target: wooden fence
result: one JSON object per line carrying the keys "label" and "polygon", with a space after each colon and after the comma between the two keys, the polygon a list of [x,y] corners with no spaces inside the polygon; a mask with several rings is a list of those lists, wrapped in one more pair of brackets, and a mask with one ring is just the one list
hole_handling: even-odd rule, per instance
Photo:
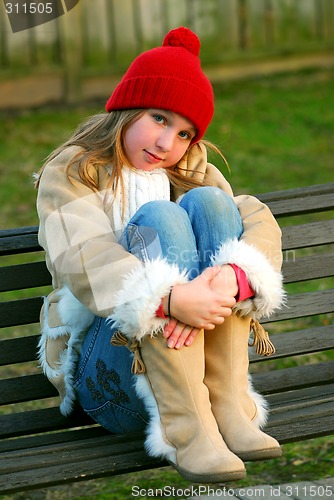
{"label": "wooden fence", "polygon": [[[173,27],[185,25],[195,30],[202,40],[201,57],[203,65],[217,65],[236,60],[250,60],[332,48],[334,43],[334,0],[98,0],[77,0],[71,10],[47,23],[17,32],[12,31],[6,5],[18,0],[0,2],[0,81],[14,77],[53,74],[59,76],[62,88],[61,93],[66,97],[80,94],[80,87],[87,76],[120,76],[136,54],[160,43],[164,34]],[[67,5],[68,0],[51,0]]]}

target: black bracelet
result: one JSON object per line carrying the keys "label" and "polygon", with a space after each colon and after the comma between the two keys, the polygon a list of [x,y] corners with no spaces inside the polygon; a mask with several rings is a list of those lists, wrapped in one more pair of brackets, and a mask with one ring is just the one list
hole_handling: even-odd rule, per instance
{"label": "black bracelet", "polygon": [[171,296],[173,288],[174,287],[171,287],[168,298],[168,316],[171,317],[171,312],[170,308],[171,304]]}

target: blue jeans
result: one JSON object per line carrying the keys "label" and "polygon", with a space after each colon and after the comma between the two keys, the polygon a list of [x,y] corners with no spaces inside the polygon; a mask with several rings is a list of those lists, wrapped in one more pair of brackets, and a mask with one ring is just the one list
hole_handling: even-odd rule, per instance
{"label": "blue jeans", "polygon": [[[243,231],[242,222],[236,206],[231,198],[218,188],[212,187],[202,187],[191,190],[183,196],[179,204],[167,201],[155,201],[144,204],[130,220],[120,240],[124,248],[142,260],[164,257],[171,263],[177,264],[181,270],[187,270],[189,279],[195,278],[211,263],[210,258],[219,248],[224,241],[233,238],[239,239]],[[85,336],[74,382],[79,404],[95,421],[114,433],[120,433],[144,429],[148,421],[148,415],[141,400],[135,392],[133,376],[131,372],[132,355],[126,347],[111,346],[110,340],[115,330],[104,318],[97,317]]]}

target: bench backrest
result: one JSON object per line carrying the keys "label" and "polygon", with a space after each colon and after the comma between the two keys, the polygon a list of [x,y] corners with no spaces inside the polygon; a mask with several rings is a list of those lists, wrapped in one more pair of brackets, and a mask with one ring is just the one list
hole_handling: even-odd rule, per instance
{"label": "bench backrest", "polygon": [[[279,393],[298,388],[306,390],[315,386],[324,385],[326,390],[334,392],[334,365],[333,354],[328,354],[334,347],[333,315],[334,309],[334,216],[334,183],[323,185],[258,195],[260,199],[268,204],[281,225],[283,232],[284,265],[283,272],[288,294],[288,306],[275,314],[266,326],[276,347],[276,354],[270,359],[251,354],[251,361],[257,387],[261,392],[279,400]],[[58,398],[54,388],[43,375],[36,360],[36,353],[39,334],[39,314],[43,298],[50,289],[50,277],[43,260],[43,252],[37,243],[37,226],[0,231],[0,253],[4,265],[0,269],[0,290],[3,300],[0,304],[0,325],[1,329],[0,357],[1,375],[0,386],[0,434],[1,438],[27,435],[91,424],[88,417],[79,412],[69,418],[63,418],[58,409]],[[278,369],[278,359],[281,367],[284,357],[283,370]],[[306,213],[310,220],[305,221]]]}

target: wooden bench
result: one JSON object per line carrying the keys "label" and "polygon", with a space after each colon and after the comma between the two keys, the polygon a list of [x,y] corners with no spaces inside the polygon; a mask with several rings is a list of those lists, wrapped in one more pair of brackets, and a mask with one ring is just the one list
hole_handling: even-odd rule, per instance
{"label": "wooden bench", "polygon": [[[0,416],[0,493],[7,493],[141,470],[166,465],[163,461],[148,457],[143,451],[143,434],[112,435],[95,424],[79,410],[70,418],[64,418],[58,410],[55,390],[41,372],[36,361],[39,313],[42,302],[41,296],[49,290],[50,280],[37,239],[37,226],[1,231],[0,236],[0,252],[6,264],[1,268],[0,283],[3,300],[0,304],[0,325],[3,329],[0,351],[0,363],[3,375],[0,381],[0,402],[2,406]],[[267,430],[282,443],[307,439],[334,433],[334,334],[333,323],[334,301],[334,255],[333,249],[334,237],[334,183],[263,194],[258,197],[269,205],[283,228],[284,274],[288,290],[288,306],[277,313],[266,326],[276,347],[276,354],[269,359],[252,354],[251,365],[255,387],[270,401],[271,412]]]}

